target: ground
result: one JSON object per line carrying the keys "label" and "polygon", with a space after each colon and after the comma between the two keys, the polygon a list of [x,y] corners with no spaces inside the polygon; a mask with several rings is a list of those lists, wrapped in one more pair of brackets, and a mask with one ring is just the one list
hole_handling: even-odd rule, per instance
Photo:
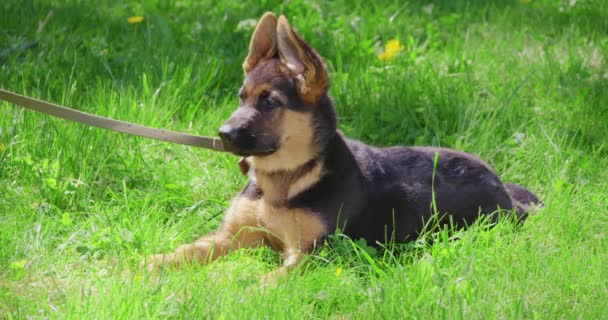
{"label": "ground", "polygon": [[310,256],[302,267],[274,287],[259,288],[260,276],[278,266],[279,256],[267,249],[242,250],[208,266],[192,266],[150,274],[138,268],[139,259],[151,253],[167,252],[216,228],[232,195],[244,185],[234,156],[96,129],[45,116],[0,101],[0,318],[209,318],[218,319],[273,318],[393,319],[400,318],[601,318],[608,314],[608,169],[608,3],[600,0],[411,1],[402,4],[380,1],[262,1],[257,5],[242,1],[111,2],[3,0],[0,6],[0,87],[100,115],[156,127],[212,136],[237,103],[236,93],[242,78],[241,66],[255,21],[266,10],[286,15],[294,27],[325,57],[331,75],[331,90],[340,118],[340,129],[350,136],[377,145],[435,145],[454,148],[481,156],[495,167],[503,181],[521,183],[538,194],[546,207],[521,226],[505,220],[489,230],[482,222],[468,230],[428,232],[419,241],[375,250],[362,242],[335,234],[332,243]]}

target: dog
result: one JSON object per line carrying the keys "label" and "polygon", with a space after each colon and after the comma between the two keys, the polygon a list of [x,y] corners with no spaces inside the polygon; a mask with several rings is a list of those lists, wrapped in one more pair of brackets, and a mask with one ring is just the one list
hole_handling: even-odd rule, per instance
{"label": "dog", "polygon": [[539,200],[533,193],[516,184],[503,184],[490,166],[475,156],[450,149],[429,147],[401,147],[379,148],[346,138],[337,128],[337,118],[332,101],[328,93],[329,83],[327,68],[318,53],[296,33],[283,15],[278,18],[269,11],[260,18],[251,39],[248,54],[243,64],[244,82],[238,93],[239,106],[218,131],[227,151],[244,158],[248,179],[246,186],[232,201],[218,230],[191,243],[181,246],[172,253],[153,255],[146,260],[151,270],[164,265],[178,266],[188,262],[207,263],[240,248],[268,246],[282,255],[282,266],[265,276],[264,283],[285,275],[299,264],[305,255],[323,243],[324,239],[338,228],[351,239],[363,238],[370,244],[392,241],[402,242],[416,239],[427,221],[436,213],[444,214],[443,223],[449,221],[458,226],[466,226],[481,216],[494,213],[498,210],[509,210],[522,220]]}

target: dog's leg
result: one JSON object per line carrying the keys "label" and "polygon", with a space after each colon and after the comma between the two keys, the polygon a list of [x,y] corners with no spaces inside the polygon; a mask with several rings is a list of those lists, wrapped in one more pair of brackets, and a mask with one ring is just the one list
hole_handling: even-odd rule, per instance
{"label": "dog's leg", "polygon": [[261,280],[262,286],[275,284],[279,278],[287,276],[289,272],[297,267],[302,261],[306,254],[312,252],[315,248],[326,235],[327,227],[320,218],[319,216],[303,209],[293,209],[273,216],[273,224],[271,227],[272,236],[268,238],[270,247],[280,252],[283,259],[283,263],[281,267],[266,274]]}
{"label": "dog's leg", "polygon": [[238,249],[243,248],[249,248],[259,246],[264,243],[264,232],[260,230],[257,217],[257,202],[243,197],[240,197],[235,199],[226,214],[222,225],[219,230],[214,233],[204,236],[193,243],[180,246],[173,253],[165,254],[157,254],[149,257],[143,262],[147,266],[148,270],[154,270],[164,265],[176,267],[180,267],[184,263],[194,262],[203,263],[207,263]]}
{"label": "dog's leg", "polygon": [[215,233],[204,236],[193,243],[180,246],[174,252],[167,254],[157,254],[150,257],[145,261],[149,271],[151,271],[165,265],[179,268],[184,263],[196,262],[202,264],[210,262],[233,251],[243,248],[247,248],[259,246],[263,243],[263,236],[258,232],[251,232],[244,230],[235,235],[225,230],[220,229]]}
{"label": "dog's leg", "polygon": [[165,265],[177,267],[180,267],[182,263],[193,261],[205,262],[218,257],[221,252],[227,251],[227,247],[229,247],[230,237],[222,232],[217,232],[217,233],[204,236],[193,243],[180,246],[173,253],[165,254],[157,254],[149,257],[146,261],[148,265],[148,270],[151,271]]}
{"label": "dog's leg", "polygon": [[283,265],[279,268],[265,274],[261,280],[261,285],[263,286],[272,285],[276,284],[277,280],[281,278],[286,277],[290,271],[294,269],[302,262],[304,255],[300,250],[289,249],[282,254],[283,258]]}

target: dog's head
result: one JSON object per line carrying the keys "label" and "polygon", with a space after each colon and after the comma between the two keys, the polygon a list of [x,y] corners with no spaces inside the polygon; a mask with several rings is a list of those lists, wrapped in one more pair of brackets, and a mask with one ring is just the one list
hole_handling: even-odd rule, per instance
{"label": "dog's head", "polygon": [[316,157],[326,142],[336,132],[336,119],[332,103],[328,95],[329,80],[327,70],[321,58],[292,28],[284,16],[277,18],[271,13],[266,13],[259,21],[252,37],[249,47],[249,52],[243,64],[245,78],[239,93],[239,105],[232,115],[220,128],[219,134],[227,150],[241,156],[250,157],[256,169],[270,171],[294,169]]}

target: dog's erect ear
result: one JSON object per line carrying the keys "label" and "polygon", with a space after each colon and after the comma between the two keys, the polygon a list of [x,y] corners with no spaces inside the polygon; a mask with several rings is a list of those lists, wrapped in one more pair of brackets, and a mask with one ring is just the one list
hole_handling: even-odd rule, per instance
{"label": "dog's erect ear", "polygon": [[285,17],[281,15],[278,20],[277,31],[277,35],[278,51],[281,59],[296,75],[299,81],[299,86],[301,98],[310,104],[315,104],[320,96],[327,90],[329,84],[327,70],[321,58],[312,47],[305,42],[291,27]]}
{"label": "dog's erect ear", "polygon": [[261,61],[266,59],[270,59],[276,54],[277,48],[277,18],[272,12],[266,12],[260,19],[252,36],[249,47],[249,52],[243,64],[243,69],[246,75]]}

